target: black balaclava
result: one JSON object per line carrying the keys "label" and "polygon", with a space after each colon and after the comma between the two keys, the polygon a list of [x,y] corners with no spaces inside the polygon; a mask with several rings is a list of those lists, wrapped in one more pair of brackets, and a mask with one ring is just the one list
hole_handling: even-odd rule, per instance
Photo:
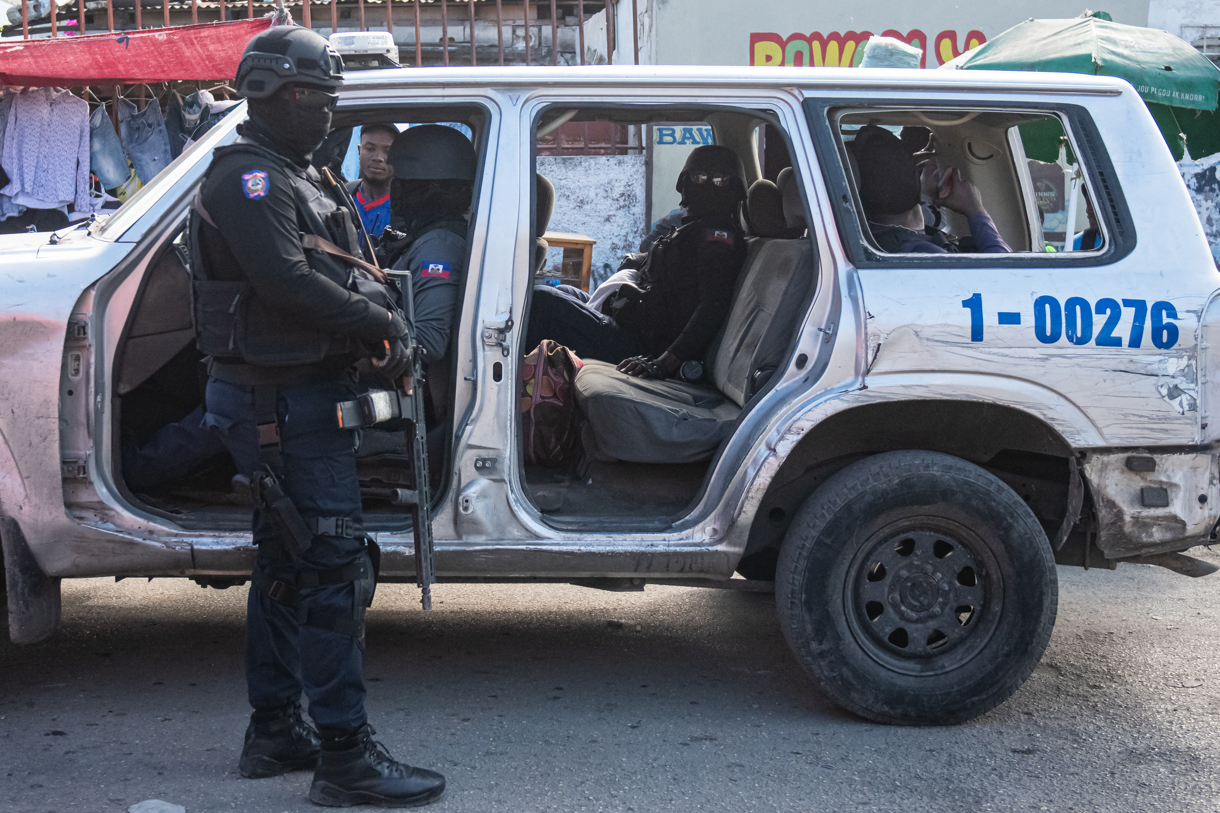
{"label": "black balaclava", "polygon": [[850,147],[857,164],[859,175],[859,192],[866,214],[870,216],[903,214],[920,203],[921,193],[919,174],[915,160],[908,146],[889,130],[870,124],[860,129]]}
{"label": "black balaclava", "polygon": [[443,219],[461,216],[470,208],[473,185],[467,180],[395,179],[391,182],[391,213],[394,220],[414,236],[418,236],[430,225]]}
{"label": "black balaclava", "polygon": [[329,109],[311,109],[295,101],[294,86],[288,85],[265,99],[249,99],[249,117],[293,158],[308,163],[314,150],[318,148],[329,134],[332,115]]}
{"label": "black balaclava", "polygon": [[[687,160],[675,187],[681,194],[681,206],[687,209],[689,216],[695,219],[716,219],[733,217],[736,213],[738,205],[745,197],[744,168],[739,158],[731,149],[718,145],[704,145],[693,150]],[[688,182],[688,174],[695,171],[730,175],[734,179],[727,187],[718,187],[709,181],[702,184]]]}

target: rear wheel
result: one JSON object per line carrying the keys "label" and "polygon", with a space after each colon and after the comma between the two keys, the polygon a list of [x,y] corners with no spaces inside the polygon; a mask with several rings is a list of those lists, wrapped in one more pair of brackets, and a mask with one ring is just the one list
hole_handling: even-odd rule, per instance
{"label": "rear wheel", "polygon": [[786,639],[802,665],[840,705],[866,718],[891,724],[951,724],[977,717],[1007,699],[1033,671],[1049,640],[1057,606],[1057,578],[1047,537],[1030,509],[1006,484],[984,470],[958,458],[931,452],[891,452],[859,461],[836,474],[807,499],[787,532],[776,573],[777,606]]}

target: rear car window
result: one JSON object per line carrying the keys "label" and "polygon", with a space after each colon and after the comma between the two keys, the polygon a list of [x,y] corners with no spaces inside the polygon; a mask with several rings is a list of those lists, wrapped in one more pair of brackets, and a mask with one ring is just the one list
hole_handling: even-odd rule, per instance
{"label": "rear car window", "polygon": [[1081,161],[1063,118],[1058,113],[999,109],[908,108],[841,108],[828,110],[828,123],[843,164],[851,203],[860,224],[860,239],[871,252],[884,256],[930,254],[1100,256],[1113,241],[1106,221],[1098,215],[1089,168]]}

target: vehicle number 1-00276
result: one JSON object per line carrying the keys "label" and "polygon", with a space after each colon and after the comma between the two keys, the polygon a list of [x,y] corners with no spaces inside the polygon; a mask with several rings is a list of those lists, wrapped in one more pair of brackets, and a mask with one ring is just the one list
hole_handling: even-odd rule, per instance
{"label": "vehicle number 1-00276", "polygon": [[[1033,326],[1036,339],[1042,344],[1054,344],[1063,339],[1076,346],[1091,344],[1100,347],[1124,347],[1124,336],[1116,332],[1125,308],[1132,313],[1130,328],[1127,332],[1125,347],[1140,348],[1143,343],[1146,329],[1152,344],[1159,349],[1169,349],[1175,346],[1179,338],[1179,328],[1174,322],[1178,317],[1175,307],[1167,301],[1154,301],[1149,308],[1147,300],[1103,298],[1092,304],[1082,297],[1070,297],[1063,303],[1053,296],[1043,295],[1034,299]],[[984,332],[982,294],[976,293],[960,303],[971,313],[971,342],[983,342]],[[999,311],[998,325],[1021,325],[1022,313]]]}

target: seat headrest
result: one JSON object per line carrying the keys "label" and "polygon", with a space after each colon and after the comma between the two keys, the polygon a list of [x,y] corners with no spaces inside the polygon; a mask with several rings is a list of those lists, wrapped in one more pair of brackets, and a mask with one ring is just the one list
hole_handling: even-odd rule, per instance
{"label": "seat headrest", "polygon": [[782,196],[776,184],[766,179],[761,179],[754,182],[747,192],[746,215],[750,233],[759,237],[780,237],[786,229]]}
{"label": "seat headrest", "polygon": [[536,172],[536,210],[535,229],[537,238],[541,238],[547,230],[553,213],[555,198],[555,192],[553,184],[542,174]]}
{"label": "seat headrest", "polygon": [[785,224],[789,231],[804,231],[807,226],[800,189],[792,167],[787,167],[779,172],[777,179],[777,186],[781,194]]}

